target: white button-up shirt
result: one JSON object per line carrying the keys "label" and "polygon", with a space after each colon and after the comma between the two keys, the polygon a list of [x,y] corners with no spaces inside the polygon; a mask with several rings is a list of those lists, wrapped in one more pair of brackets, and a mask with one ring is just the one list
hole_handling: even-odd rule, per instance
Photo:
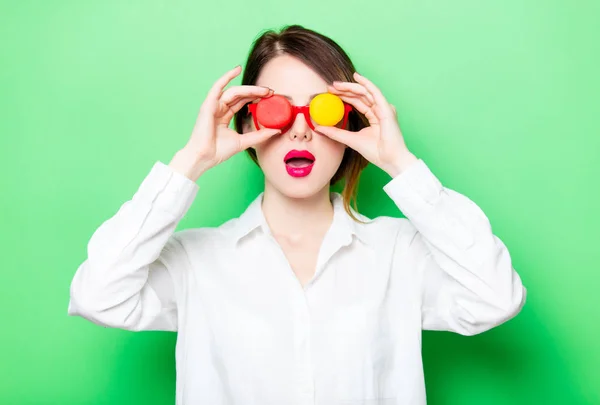
{"label": "white button-up shirt", "polygon": [[525,301],[525,290],[504,244],[493,234],[487,217],[469,198],[443,186],[421,159],[384,186],[385,191],[407,218],[379,217],[372,220],[360,215],[365,224],[354,222],[344,210],[340,194],[331,193],[335,216],[322,244],[314,276],[303,288],[272,235],[262,213],[260,194],[241,216],[218,227],[174,231],[196,197],[199,185],[157,161],[131,200],[124,203],[116,214],[98,227],[88,244],[88,259],[79,266],[71,285],[70,315],[80,315],[100,325],[131,330],[165,330],[178,332],[176,351],[176,403],[180,405],[389,405],[426,404],[421,352],[421,329],[444,330],[470,335],[485,331],[517,315]]}

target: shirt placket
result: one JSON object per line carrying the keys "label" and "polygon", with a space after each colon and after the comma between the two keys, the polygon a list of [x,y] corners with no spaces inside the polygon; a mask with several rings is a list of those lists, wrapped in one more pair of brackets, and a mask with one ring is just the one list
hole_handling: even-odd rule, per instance
{"label": "shirt placket", "polygon": [[298,405],[314,405],[315,401],[314,378],[313,366],[311,350],[311,326],[310,307],[307,298],[306,292],[294,273],[283,251],[271,234],[267,230],[267,236],[279,256],[281,265],[288,271],[291,279],[291,296],[293,312],[293,346],[295,363],[293,369],[293,379],[296,390],[296,399],[295,403]]}
{"label": "shirt placket", "polygon": [[296,373],[295,377],[298,396],[298,405],[314,405],[314,376],[311,349],[311,320],[309,306],[304,291],[299,291],[296,295],[295,305],[296,317],[294,336],[294,346],[296,353],[297,362],[295,367]]}

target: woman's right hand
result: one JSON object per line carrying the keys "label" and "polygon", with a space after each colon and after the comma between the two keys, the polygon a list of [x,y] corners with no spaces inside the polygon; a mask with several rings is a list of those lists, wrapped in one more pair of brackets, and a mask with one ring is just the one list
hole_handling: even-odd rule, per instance
{"label": "woman's right hand", "polygon": [[242,68],[238,66],[224,75],[214,83],[201,107],[190,138],[184,148],[177,152],[169,164],[173,169],[185,175],[194,181],[207,170],[225,161],[237,153],[262,142],[279,133],[278,129],[264,129],[240,134],[228,127],[232,118],[244,105],[258,99],[272,95],[272,90],[266,87],[246,85],[233,86],[225,90],[225,88],[230,81],[240,74]]}

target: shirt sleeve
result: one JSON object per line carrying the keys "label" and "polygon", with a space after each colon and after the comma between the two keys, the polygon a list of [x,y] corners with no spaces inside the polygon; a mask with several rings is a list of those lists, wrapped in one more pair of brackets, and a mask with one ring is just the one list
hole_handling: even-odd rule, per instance
{"label": "shirt sleeve", "polygon": [[408,246],[411,262],[416,264],[422,289],[422,325],[424,329],[450,331],[466,335],[481,333],[514,317],[521,309],[525,302],[526,290],[513,266],[509,252],[503,242],[493,234],[488,218],[476,204],[464,195],[443,186],[423,160],[419,159],[384,186],[384,190],[412,224],[413,233]]}
{"label": "shirt sleeve", "polygon": [[93,234],[87,245],[87,258],[78,268],[71,283],[68,314],[81,316],[99,325],[137,331],[142,330],[177,330],[177,307],[174,278],[186,269],[187,264],[186,255],[175,233],[175,228],[190,207],[199,188],[196,183],[161,162],[156,162],[132,198],[121,206],[114,216],[104,222]]}

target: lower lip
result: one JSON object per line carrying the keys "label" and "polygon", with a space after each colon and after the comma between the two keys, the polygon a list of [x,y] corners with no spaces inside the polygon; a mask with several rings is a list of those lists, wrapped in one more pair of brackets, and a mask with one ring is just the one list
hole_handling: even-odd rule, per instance
{"label": "lower lip", "polygon": [[312,164],[306,166],[300,167],[293,167],[286,164],[286,169],[289,175],[293,177],[304,177],[309,175],[312,170],[314,163],[310,163]]}

